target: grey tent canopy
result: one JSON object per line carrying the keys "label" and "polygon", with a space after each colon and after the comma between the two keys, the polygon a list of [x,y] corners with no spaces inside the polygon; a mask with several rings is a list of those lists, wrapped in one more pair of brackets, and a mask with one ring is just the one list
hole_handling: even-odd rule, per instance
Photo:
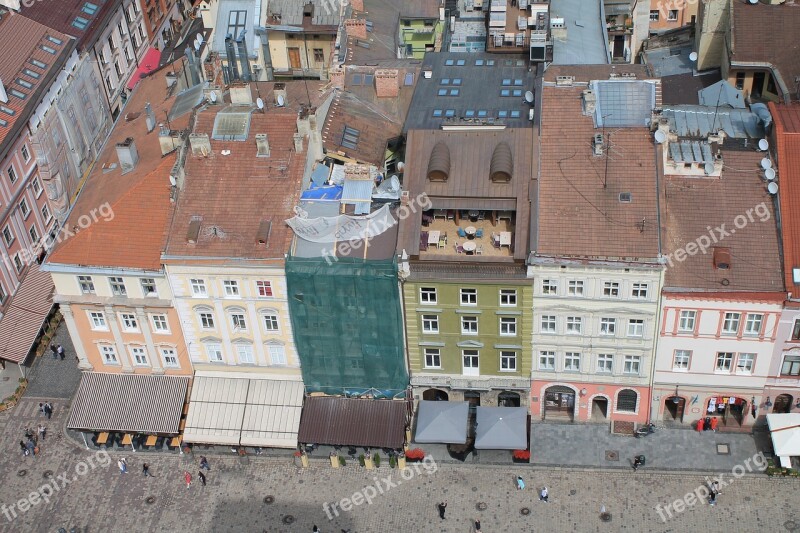
{"label": "grey tent canopy", "polygon": [[424,400],[419,402],[417,423],[416,428],[415,442],[423,443],[465,444],[467,439],[468,402],[432,401]]}
{"label": "grey tent canopy", "polygon": [[521,407],[484,407],[478,406],[476,420],[477,424],[475,445],[475,449],[501,449],[522,450],[527,449],[527,408]]}

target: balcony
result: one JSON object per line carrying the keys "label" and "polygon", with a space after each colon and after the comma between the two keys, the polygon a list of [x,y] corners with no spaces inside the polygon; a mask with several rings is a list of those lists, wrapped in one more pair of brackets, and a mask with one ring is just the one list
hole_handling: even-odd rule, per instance
{"label": "balcony", "polygon": [[515,233],[514,222],[514,213],[509,211],[475,211],[434,210],[424,213],[420,235],[420,257],[429,259],[450,256],[502,258],[507,259],[513,257],[513,250]]}

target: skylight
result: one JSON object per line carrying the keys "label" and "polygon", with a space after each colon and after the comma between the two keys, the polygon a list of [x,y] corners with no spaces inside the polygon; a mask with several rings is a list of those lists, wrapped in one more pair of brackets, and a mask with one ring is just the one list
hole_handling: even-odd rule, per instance
{"label": "skylight", "polygon": [[63,42],[62,40],[52,36],[50,36],[48,34],[47,38],[49,41],[59,46],[63,44]]}
{"label": "skylight", "polygon": [[465,117],[471,118],[469,117],[474,117],[475,113],[475,111],[473,110],[466,110],[465,113]]}
{"label": "skylight", "polygon": [[502,97],[507,97],[511,95],[511,91],[508,89],[502,89],[500,95]]}
{"label": "skylight", "polygon": [[445,85],[449,85],[450,83],[450,79],[448,78],[442,78],[440,82],[440,84]]}
{"label": "skylight", "polygon": [[434,109],[432,113],[432,116],[435,117],[441,117],[443,113],[444,112],[440,109]]}
{"label": "skylight", "polygon": [[82,6],[81,11],[89,15],[93,15],[97,12],[98,8],[98,6],[92,3],[88,2],[87,2]]}
{"label": "skylight", "polygon": [[464,66],[465,64],[465,60],[463,59],[458,59],[456,63],[457,66]]}
{"label": "skylight", "polygon": [[447,95],[447,89],[441,89],[441,87],[438,91],[438,96],[443,96]]}
{"label": "skylight", "polygon": [[9,89],[8,93],[16,97],[21,99],[25,99],[26,98],[25,94],[15,89]]}
{"label": "skylight", "polygon": [[484,60],[482,59],[478,59],[475,61],[475,65],[478,66],[483,66],[484,64]]}
{"label": "skylight", "polygon": [[79,16],[75,18],[71,25],[73,25],[72,26],[82,30],[86,28],[89,24],[89,20],[85,18]]}
{"label": "skylight", "polygon": [[448,59],[445,61],[445,65],[448,66],[452,66],[454,64],[454,60],[452,59]]}
{"label": "skylight", "polygon": [[520,118],[520,111],[516,110],[512,110],[510,114],[511,118]]}
{"label": "skylight", "polygon": [[512,93],[513,96],[518,97],[522,96],[522,90],[520,89],[514,89]]}
{"label": "skylight", "polygon": [[0,111],[12,116],[16,113],[15,112],[14,110],[2,105],[0,105]]}
{"label": "skylight", "polygon": [[450,89],[449,94],[451,96],[457,96],[460,94],[460,90],[458,89]]}
{"label": "skylight", "polygon": [[47,67],[48,66],[44,63],[36,59],[31,59],[31,63],[35,66],[42,69],[46,69]]}
{"label": "skylight", "polygon": [[478,117],[480,118],[487,117],[488,114],[486,110],[479,110],[478,113]]}
{"label": "skylight", "polygon": [[445,117],[453,117],[455,114],[455,110],[453,109],[447,109],[445,112]]}
{"label": "skylight", "polygon": [[51,47],[44,45],[42,45],[41,48],[46,52],[54,55],[56,54],[56,50]]}
{"label": "skylight", "polygon": [[460,78],[454,78],[453,81],[453,85],[455,85],[460,86],[462,83],[462,79]]}
{"label": "skylight", "polygon": [[486,63],[487,66],[494,66],[495,64],[495,60],[491,59],[488,59]]}
{"label": "skylight", "polygon": [[342,139],[341,146],[351,149],[356,149],[359,139],[360,134],[360,130],[347,126],[345,126]]}
{"label": "skylight", "polygon": [[514,81],[514,85],[517,86],[522,86],[523,84],[523,80],[521,79],[515,79]]}
{"label": "skylight", "polygon": [[502,82],[502,86],[510,86],[511,84],[511,79],[503,79]]}
{"label": "skylight", "polygon": [[8,122],[2,119],[0,119],[0,126],[5,127],[8,125]]}
{"label": "skylight", "polygon": [[40,74],[26,67],[23,71],[24,74],[37,80],[40,76]]}
{"label": "skylight", "polygon": [[504,110],[500,110],[502,111],[498,111],[498,118],[506,118],[508,115],[508,111]]}
{"label": "skylight", "polygon": [[21,78],[17,78],[16,81],[18,84],[27,89],[31,89],[33,86],[33,84]]}

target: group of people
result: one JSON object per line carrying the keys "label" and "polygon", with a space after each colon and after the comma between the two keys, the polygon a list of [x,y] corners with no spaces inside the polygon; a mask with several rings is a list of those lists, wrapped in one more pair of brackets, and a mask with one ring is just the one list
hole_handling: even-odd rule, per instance
{"label": "group of people", "polygon": [[65,351],[61,344],[51,344],[50,348],[53,355],[53,359],[58,359],[65,360]]}
{"label": "group of people", "polygon": [[39,439],[44,440],[46,435],[46,427],[40,424],[39,424],[37,433],[33,431],[29,428],[27,428],[24,433],[25,439],[20,441],[21,450],[24,456],[37,456],[40,450],[38,443]]}
{"label": "group of people", "polygon": [[[444,520],[447,506],[447,501],[443,501],[436,505],[439,513],[440,519]],[[480,518],[475,518],[473,525],[475,533],[481,533],[481,525]]]}
{"label": "group of people", "polygon": [[48,420],[51,419],[53,413],[53,409],[52,405],[48,402],[43,402],[45,403],[39,403],[39,409],[42,415],[46,416]]}
{"label": "group of people", "polygon": [[[198,473],[198,478],[203,486],[206,486],[206,476],[203,472],[203,469],[210,473],[210,466],[206,457],[201,455]],[[192,481],[192,476],[188,471],[184,471],[184,480],[185,480],[187,489],[189,489],[191,485]]]}
{"label": "group of people", "polygon": [[[548,501],[549,495],[547,487],[544,487],[540,490],[539,495],[540,501],[547,503]],[[517,486],[517,490],[525,490],[525,482],[521,476],[517,476],[516,481]]]}

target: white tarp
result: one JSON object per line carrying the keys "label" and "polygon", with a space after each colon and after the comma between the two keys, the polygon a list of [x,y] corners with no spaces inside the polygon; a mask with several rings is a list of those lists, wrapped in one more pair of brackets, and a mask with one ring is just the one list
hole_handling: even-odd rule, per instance
{"label": "white tarp", "polygon": [[385,232],[397,223],[390,212],[389,205],[387,204],[379,209],[367,215],[361,216],[341,215],[334,217],[305,218],[301,216],[297,216],[285,221],[298,237],[314,243],[330,243],[370,239]]}
{"label": "white tarp", "polygon": [[800,413],[785,413],[783,414],[769,414],[766,416],[768,426],[770,430],[775,455],[783,457],[800,456]]}

